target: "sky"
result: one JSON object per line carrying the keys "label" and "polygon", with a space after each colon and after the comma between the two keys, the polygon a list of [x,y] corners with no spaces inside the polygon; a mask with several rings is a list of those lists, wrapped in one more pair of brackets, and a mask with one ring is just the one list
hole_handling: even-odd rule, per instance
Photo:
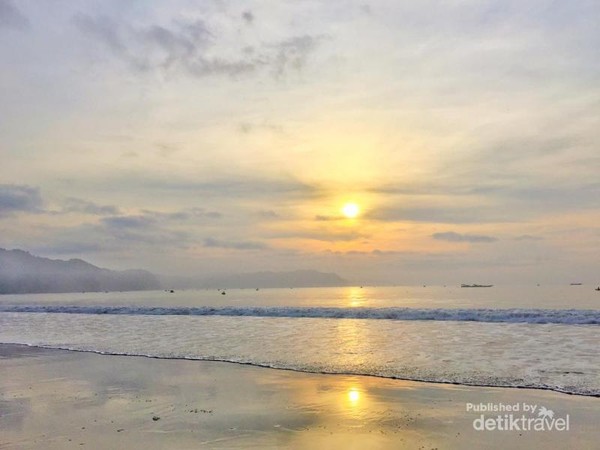
{"label": "sky", "polygon": [[[600,4],[594,0],[540,1],[266,1],[0,0],[0,248],[20,248],[48,258],[79,258],[114,269],[143,268],[162,274],[196,276],[253,271],[311,269],[335,273],[357,283],[436,284],[469,282],[512,283],[600,283]],[[356,219],[343,216],[342,207],[353,202],[361,209]]]}

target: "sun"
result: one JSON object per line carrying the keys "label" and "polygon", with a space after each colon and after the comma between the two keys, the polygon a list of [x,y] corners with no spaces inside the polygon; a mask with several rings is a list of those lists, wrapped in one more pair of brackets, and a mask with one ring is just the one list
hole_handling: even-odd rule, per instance
{"label": "sun", "polygon": [[346,203],[342,208],[342,212],[345,217],[348,218],[355,218],[359,215],[360,211],[360,210],[359,206],[355,203]]}

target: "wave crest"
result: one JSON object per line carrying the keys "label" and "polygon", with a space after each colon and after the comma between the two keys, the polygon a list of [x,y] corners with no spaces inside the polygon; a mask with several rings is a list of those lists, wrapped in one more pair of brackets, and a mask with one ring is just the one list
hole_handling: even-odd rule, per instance
{"label": "wave crest", "polygon": [[551,309],[437,309],[415,308],[347,308],[325,307],[159,307],[137,306],[82,306],[60,305],[0,305],[0,312],[35,313],[87,314],[110,315],[178,315],[201,316],[231,316],[305,318],[345,319],[448,321],[473,322],[551,324],[596,325],[600,324],[600,311],[572,309],[565,310]]}

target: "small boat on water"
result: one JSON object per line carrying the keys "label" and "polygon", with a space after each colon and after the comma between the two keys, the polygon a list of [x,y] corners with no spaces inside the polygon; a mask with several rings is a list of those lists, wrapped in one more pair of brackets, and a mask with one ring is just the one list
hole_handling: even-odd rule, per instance
{"label": "small boat on water", "polygon": [[581,283],[570,283],[571,286],[580,286],[583,284]]}
{"label": "small boat on water", "polygon": [[595,289],[596,291],[600,291],[600,286]]}
{"label": "small boat on water", "polygon": [[489,285],[471,284],[461,284],[461,288],[486,288],[493,287],[493,285]]}

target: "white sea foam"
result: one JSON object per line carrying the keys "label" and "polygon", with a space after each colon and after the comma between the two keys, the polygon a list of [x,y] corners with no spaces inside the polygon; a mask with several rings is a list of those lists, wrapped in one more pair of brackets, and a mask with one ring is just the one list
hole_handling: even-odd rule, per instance
{"label": "white sea foam", "polygon": [[59,348],[129,355],[227,361],[303,371],[360,374],[418,380],[478,385],[534,387],[587,395],[600,395],[600,315],[597,292],[581,287],[501,287],[484,290],[419,286],[415,287],[360,288],[228,290],[224,297],[219,291],[178,291],[172,294],[163,292],[44,294],[0,297],[0,341]]}
{"label": "white sea foam", "polygon": [[116,354],[226,361],[310,372],[345,373],[471,385],[533,387],[585,395],[600,395],[600,355],[598,351],[600,326],[581,325],[516,323],[494,323],[441,320],[373,320],[368,319],[273,317],[206,315],[184,315],[94,314],[1,312],[0,317],[0,341],[48,347]]}
{"label": "white sea foam", "polygon": [[209,316],[307,318],[353,319],[391,320],[414,321],[457,321],[503,323],[559,324],[600,325],[600,310],[562,309],[435,309],[421,308],[373,308],[365,307],[351,308],[329,307],[212,307],[208,306],[192,307],[109,306],[45,305],[0,305],[0,312],[82,314],[105,315],[158,315],[181,316]]}

